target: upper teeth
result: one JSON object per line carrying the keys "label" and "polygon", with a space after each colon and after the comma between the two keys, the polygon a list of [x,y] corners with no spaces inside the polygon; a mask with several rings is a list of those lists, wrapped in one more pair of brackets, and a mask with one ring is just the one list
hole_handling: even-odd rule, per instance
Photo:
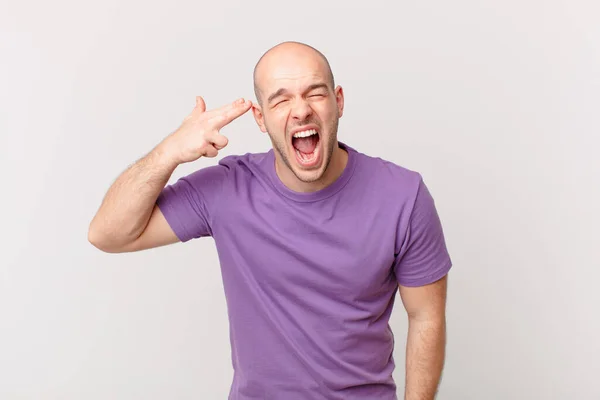
{"label": "upper teeth", "polygon": [[294,138],[305,137],[306,137],[317,134],[317,131],[314,129],[310,129],[304,131],[298,132],[293,135]]}

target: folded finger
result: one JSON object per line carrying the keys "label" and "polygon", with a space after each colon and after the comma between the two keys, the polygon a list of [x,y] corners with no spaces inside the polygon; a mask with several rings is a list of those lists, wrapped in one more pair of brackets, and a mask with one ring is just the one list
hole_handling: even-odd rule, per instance
{"label": "folded finger", "polygon": [[228,143],[228,139],[227,137],[216,132],[212,136],[208,138],[209,142],[218,150],[220,150],[225,147]]}

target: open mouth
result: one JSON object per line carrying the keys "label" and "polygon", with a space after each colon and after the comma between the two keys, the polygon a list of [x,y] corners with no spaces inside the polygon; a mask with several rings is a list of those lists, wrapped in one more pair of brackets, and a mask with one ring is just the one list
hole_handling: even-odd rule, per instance
{"label": "open mouth", "polygon": [[307,130],[295,133],[292,138],[292,145],[294,149],[298,163],[305,167],[309,167],[318,164],[320,152],[319,149],[320,135],[316,129],[309,129]]}

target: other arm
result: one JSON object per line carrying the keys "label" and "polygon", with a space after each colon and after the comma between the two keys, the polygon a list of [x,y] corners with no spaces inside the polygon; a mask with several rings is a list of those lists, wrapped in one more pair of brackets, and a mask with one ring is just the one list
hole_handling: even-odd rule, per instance
{"label": "other arm", "polygon": [[406,349],[406,379],[405,400],[434,400],[440,381],[445,358],[446,330],[446,320],[445,316],[447,285],[447,275],[437,281],[424,286],[414,287],[399,286],[401,298],[408,315],[409,326]]}
{"label": "other arm", "polygon": [[420,179],[414,204],[407,227],[398,237],[397,249],[398,255],[395,271],[398,280],[400,295],[408,316],[409,327],[406,348],[406,375],[405,400],[433,400],[437,391],[445,358],[446,332],[446,318],[447,276],[452,264],[446,245],[441,222],[436,209],[434,200],[424,182]]}

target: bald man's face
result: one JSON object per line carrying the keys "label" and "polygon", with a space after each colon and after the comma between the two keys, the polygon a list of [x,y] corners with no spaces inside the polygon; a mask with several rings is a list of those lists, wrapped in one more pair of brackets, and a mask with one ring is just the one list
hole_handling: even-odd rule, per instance
{"label": "bald man's face", "polygon": [[262,131],[268,133],[279,158],[296,177],[303,182],[315,182],[322,177],[328,166],[337,143],[337,135],[338,121],[343,112],[343,93],[340,87],[332,88],[327,67],[321,58],[313,53],[302,53],[296,54],[289,54],[274,55],[263,61],[257,70],[257,84],[259,88],[261,105],[253,109],[255,118]]}

